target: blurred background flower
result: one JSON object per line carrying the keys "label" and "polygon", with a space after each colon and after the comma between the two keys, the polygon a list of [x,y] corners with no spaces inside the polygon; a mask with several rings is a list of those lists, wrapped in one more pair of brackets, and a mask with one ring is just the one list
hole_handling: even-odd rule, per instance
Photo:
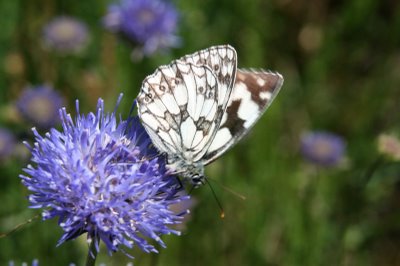
{"label": "blurred background flower", "polygon": [[14,152],[15,147],[16,143],[16,140],[12,132],[9,130],[5,128],[0,128],[0,160],[4,160],[11,156]]}
{"label": "blurred background flower", "polygon": [[332,133],[326,132],[320,132],[316,131],[314,132],[307,132],[301,136],[301,152],[305,160],[309,161],[311,163],[322,166],[337,166],[342,160],[344,156],[345,148],[345,143],[342,137]]}
{"label": "blurred background flower", "polygon": [[178,16],[178,12],[174,6],[168,1],[158,0],[122,0],[118,3],[114,4],[109,7],[108,12],[103,21],[106,28],[113,32],[120,34],[124,38],[131,42],[137,49],[134,50],[134,56],[146,55],[150,55],[156,52],[163,51],[172,47],[176,47],[180,44],[180,40],[176,35]]}
{"label": "blurred background flower", "polygon": [[393,160],[400,161],[400,140],[394,136],[387,134],[380,134],[378,138],[378,151],[382,154],[387,156],[393,159]]}
{"label": "blurred background flower", "polygon": [[34,266],[39,266],[39,261],[36,259],[34,259],[31,264],[29,264],[25,262],[24,262],[21,264],[16,264],[14,261],[10,261],[8,262],[8,266],[31,266],[29,265]]}
{"label": "blurred background flower", "polygon": [[12,52],[7,55],[6,56],[4,60],[4,68],[6,73],[11,76],[19,76],[23,74],[25,70],[26,66],[25,65],[24,59],[20,53],[14,52]]}
{"label": "blurred background flower", "polygon": [[49,86],[45,85],[38,85],[40,86],[29,87],[25,88],[21,94],[17,102],[16,101],[16,106],[21,116],[28,121],[34,126],[40,128],[48,128],[53,126],[59,122],[59,110],[62,106],[64,102],[60,94]]}
{"label": "blurred background flower", "polygon": [[54,18],[44,26],[43,31],[43,40],[45,47],[49,49],[63,54],[76,53],[81,52],[86,46],[88,42],[89,38],[89,33],[86,24],[79,20],[75,18],[66,16],[60,16]]}

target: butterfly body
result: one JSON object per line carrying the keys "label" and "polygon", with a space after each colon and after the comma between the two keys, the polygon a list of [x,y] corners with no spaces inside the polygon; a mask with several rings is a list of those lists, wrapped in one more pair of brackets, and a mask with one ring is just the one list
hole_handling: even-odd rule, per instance
{"label": "butterfly body", "polygon": [[230,45],[221,45],[212,47],[181,58],[165,66],[161,66],[151,75],[144,80],[137,101],[139,115],[145,128],[158,150],[167,155],[167,166],[172,173],[179,174],[196,186],[205,183],[204,166],[213,161],[243,137],[261,116],[278,92],[283,82],[281,74],[264,71],[237,70],[236,52]]}

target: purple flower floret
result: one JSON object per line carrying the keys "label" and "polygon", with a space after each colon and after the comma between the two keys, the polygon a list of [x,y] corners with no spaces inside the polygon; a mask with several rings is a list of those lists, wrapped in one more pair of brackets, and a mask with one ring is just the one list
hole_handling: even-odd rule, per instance
{"label": "purple flower floret", "polygon": [[24,90],[16,103],[16,107],[23,118],[30,122],[35,126],[41,128],[48,128],[53,126],[60,121],[59,116],[59,110],[63,104],[63,99],[59,93],[48,86],[44,85],[39,85],[41,86],[28,87]]}
{"label": "purple flower floret", "polygon": [[111,31],[119,34],[134,44],[140,46],[144,55],[150,55],[160,50],[164,50],[169,48],[178,46],[180,42],[179,38],[175,34],[177,27],[178,13],[174,6],[168,2],[160,0],[122,0],[117,4],[111,5],[104,19],[104,26]]}
{"label": "purple flower floret", "polygon": [[43,137],[33,128],[36,142],[33,147],[28,145],[32,154],[32,164],[23,170],[27,174],[20,176],[24,185],[32,192],[29,198],[30,208],[43,208],[43,220],[59,217],[59,224],[65,232],[59,242],[60,244],[87,232],[88,242],[95,241],[98,250],[99,240],[103,241],[110,253],[119,250],[126,253],[121,247],[125,246],[131,248],[136,245],[146,252],[157,252],[156,248],[148,243],[148,239],[153,239],[165,248],[164,242],[159,238],[163,234],[180,234],[168,226],[180,223],[185,212],[175,213],[168,207],[184,200],[188,200],[188,196],[177,194],[181,188],[175,177],[167,175],[164,160],[152,147],[150,139],[136,117],[117,122],[116,113],[104,113],[104,102],[99,98],[96,114],[81,115],[77,104],[77,116],[74,121],[64,108],[60,110],[63,130],[52,129]]}
{"label": "purple flower floret", "polygon": [[301,152],[304,158],[308,161],[317,165],[326,166],[333,166],[338,165],[343,158],[345,150],[345,143],[342,137],[332,133],[326,132],[309,132],[304,134],[301,139]]}
{"label": "purple flower floret", "polygon": [[72,17],[64,16],[59,16],[51,20],[43,29],[43,41],[45,46],[50,49],[62,53],[75,53],[79,52],[85,48],[88,42],[89,38],[88,30],[86,24]]}

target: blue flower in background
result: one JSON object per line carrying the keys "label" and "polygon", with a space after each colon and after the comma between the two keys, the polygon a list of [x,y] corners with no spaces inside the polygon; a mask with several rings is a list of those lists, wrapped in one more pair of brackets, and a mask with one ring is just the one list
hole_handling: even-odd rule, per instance
{"label": "blue flower in background", "polygon": [[151,140],[136,117],[117,122],[116,113],[104,113],[104,102],[99,99],[96,114],[80,115],[77,101],[77,117],[74,121],[64,108],[61,110],[62,132],[52,128],[43,138],[34,130],[36,141],[34,147],[28,146],[32,154],[32,164],[23,170],[27,175],[21,175],[23,184],[32,192],[29,198],[31,208],[43,208],[43,220],[59,216],[59,224],[64,231],[60,244],[87,232],[88,242],[95,241],[98,250],[99,240],[103,241],[110,253],[119,250],[124,246],[131,248],[136,245],[146,252],[157,252],[156,248],[147,242],[149,238],[166,247],[160,236],[164,234],[180,234],[168,226],[180,223],[186,211],[175,213],[168,207],[184,200],[189,200],[189,196],[177,194],[181,189],[175,177],[167,175],[165,167],[165,158],[158,156],[151,144]]}
{"label": "blue flower in background", "polygon": [[34,87],[29,87],[24,90],[16,103],[16,107],[23,118],[30,122],[35,126],[42,128],[48,128],[54,125],[59,122],[59,110],[63,104],[63,99],[58,92],[54,90],[48,86],[38,86]]}
{"label": "blue flower in background", "polygon": [[[39,261],[36,259],[35,258],[32,262],[31,266],[39,266]],[[19,266],[19,264],[15,264],[14,261],[9,261],[9,262],[8,266]],[[20,265],[23,266],[29,266],[29,264],[25,262],[24,262]]]}
{"label": "blue flower in background", "polygon": [[13,154],[16,143],[16,141],[14,135],[13,136],[12,132],[5,128],[0,128],[0,160],[6,159],[8,157]]}
{"label": "blue flower in background", "polygon": [[50,49],[62,53],[75,53],[79,52],[85,48],[88,42],[89,36],[87,26],[82,22],[72,17],[62,16],[52,19],[48,24],[44,26],[43,31],[43,41],[45,46]]}
{"label": "blue flower in background", "polygon": [[301,138],[301,152],[304,158],[308,161],[317,165],[326,166],[334,166],[338,164],[343,158],[345,150],[345,143],[343,139],[339,136],[331,133],[325,132],[309,132],[304,134]]}
{"label": "blue flower in background", "polygon": [[135,45],[139,45],[144,55],[150,55],[160,50],[164,50],[169,48],[178,46],[180,42],[179,38],[175,34],[177,27],[178,13],[174,6],[170,3],[159,0],[122,0],[118,3],[110,6],[107,14],[104,19],[104,23],[106,28],[113,32],[120,34]]}

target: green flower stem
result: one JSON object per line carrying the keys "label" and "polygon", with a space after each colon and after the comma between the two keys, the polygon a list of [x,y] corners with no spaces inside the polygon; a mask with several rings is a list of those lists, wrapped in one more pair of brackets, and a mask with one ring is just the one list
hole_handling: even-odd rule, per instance
{"label": "green flower stem", "polygon": [[96,242],[93,238],[89,247],[88,253],[85,266],[94,266],[97,256],[97,251],[95,243]]}

